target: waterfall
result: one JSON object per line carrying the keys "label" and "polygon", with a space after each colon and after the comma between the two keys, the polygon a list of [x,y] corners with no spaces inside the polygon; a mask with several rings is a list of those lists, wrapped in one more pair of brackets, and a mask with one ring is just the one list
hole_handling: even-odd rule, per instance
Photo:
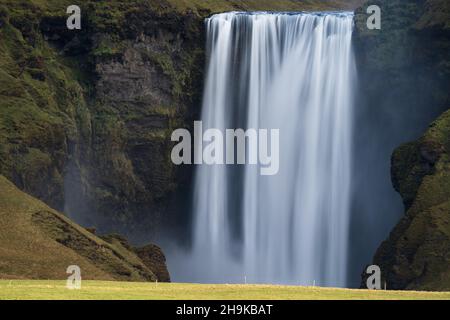
{"label": "waterfall", "polygon": [[352,48],[353,12],[301,13],[272,13],[264,12],[248,13],[232,12],[215,15],[206,20],[208,63],[202,113],[203,129],[250,128],[280,129],[280,162],[278,175],[260,176],[258,165],[199,165],[196,169],[193,204],[193,246],[190,258],[180,279],[189,281],[210,282],[224,282],[275,283],[332,286],[346,286],[348,239],[350,212],[350,193],[353,90],[355,68]]}

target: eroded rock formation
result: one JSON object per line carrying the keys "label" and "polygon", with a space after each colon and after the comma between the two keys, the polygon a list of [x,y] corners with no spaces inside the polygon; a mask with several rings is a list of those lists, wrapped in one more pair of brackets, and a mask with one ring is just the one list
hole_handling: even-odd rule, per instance
{"label": "eroded rock formation", "polygon": [[[377,251],[373,263],[381,267],[382,277],[388,289],[411,289],[446,290],[450,289],[449,237],[450,231],[449,227],[450,211],[448,204],[450,197],[450,185],[448,159],[448,144],[450,139],[448,110],[449,106],[450,68],[449,44],[450,36],[450,9],[448,1],[388,1],[380,0],[369,3],[379,5],[382,10],[382,30],[367,30],[365,6],[357,10],[357,54],[361,76],[361,100],[367,106],[365,111],[369,116],[366,128],[359,126],[359,131],[366,140],[361,140],[361,145],[366,145],[366,151],[373,149],[372,157],[377,159],[377,153],[391,153],[394,148],[391,165],[392,184],[402,197],[406,213]],[[372,212],[382,215],[383,202],[372,203]],[[368,130],[376,132],[379,145],[368,139]],[[430,123],[442,113],[446,112],[427,129]],[[373,198],[377,198],[380,192],[373,192]],[[365,274],[361,285],[365,288]],[[404,144],[421,136],[417,141]]]}

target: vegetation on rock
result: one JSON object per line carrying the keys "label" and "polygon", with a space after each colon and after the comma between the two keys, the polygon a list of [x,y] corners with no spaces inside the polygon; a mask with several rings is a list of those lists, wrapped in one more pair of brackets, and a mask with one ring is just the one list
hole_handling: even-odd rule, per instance
{"label": "vegetation on rock", "polygon": [[[0,0],[0,173],[21,189],[60,211],[67,209],[79,223],[105,230],[115,230],[137,235],[140,229],[151,235],[158,229],[161,216],[167,213],[171,197],[191,174],[175,168],[170,161],[170,135],[174,127],[188,127],[199,113],[204,65],[204,18],[216,12],[235,10],[321,10],[353,7],[361,1],[176,0],[80,1],[83,14],[81,31],[68,31],[65,25],[69,0]],[[423,123],[448,109],[448,92],[450,78],[449,39],[449,1],[414,0],[407,3],[399,0],[375,0],[370,3],[381,5],[383,14],[382,31],[367,31],[365,24],[365,6],[357,11],[357,56],[362,70],[361,85],[372,112],[375,125],[381,126],[387,136],[405,131],[405,137],[415,135]],[[379,249],[374,261],[382,266],[389,288],[449,289],[449,236],[449,115],[447,111],[419,141],[403,145],[393,154],[392,171],[394,187],[402,194],[407,214]],[[129,245],[110,237],[111,244],[92,235],[42,203],[22,193],[3,177],[0,181],[0,207],[1,223],[0,277],[51,278],[66,278],[65,268],[75,260],[92,279],[156,279],[150,267],[162,258],[157,254],[150,262],[145,248],[130,250]],[[392,116],[393,110],[411,125],[400,128]],[[91,249],[92,243],[106,249],[106,253]],[[90,257],[103,261],[101,265],[95,264]],[[49,257],[48,252],[59,252]]]}
{"label": "vegetation on rock", "polygon": [[95,1],[85,0],[79,2],[82,12],[82,29],[71,31],[66,29],[66,9],[72,2],[65,0],[0,0],[0,143],[0,172],[21,188],[56,208],[71,213],[73,218],[84,225],[133,234],[138,238],[139,229],[146,234],[154,234],[173,194],[191,174],[189,170],[176,170],[170,160],[170,134],[175,127],[189,127],[199,112],[202,88],[204,60],[204,18],[215,12],[234,10],[273,10],[332,9],[350,6],[360,1],[298,1],[294,0],[270,1],[203,1],[169,0]]}
{"label": "vegetation on rock", "polygon": [[[167,281],[167,278],[160,278],[152,271],[153,267],[159,271],[166,266],[155,264],[151,265],[142,261],[132,249],[114,242],[107,242],[71,221],[66,217],[40,201],[19,190],[9,181],[4,177],[0,175],[0,251],[0,279],[67,279],[66,269],[71,265],[80,266],[82,279],[99,280],[147,281]],[[160,255],[160,251],[155,250],[153,254]],[[159,261],[164,264],[164,259]]]}
{"label": "vegetation on rock", "polygon": [[[390,165],[393,186],[402,197],[406,213],[376,254],[373,262],[380,266],[389,289],[449,289],[448,275],[450,271],[448,260],[449,243],[446,225],[450,212],[446,203],[450,200],[448,170],[445,146],[450,136],[446,127],[448,112],[429,129],[425,137],[418,141],[407,143],[420,137],[431,122],[448,109],[450,80],[449,31],[450,12],[447,2],[419,0],[405,2],[400,0],[376,0],[367,3],[356,11],[356,53],[360,75],[360,95],[357,102],[365,108],[358,109],[356,128],[358,151],[366,156],[362,161],[355,161],[360,170],[368,170],[361,184],[370,181],[373,185],[371,198],[365,199],[371,213],[382,216],[383,220],[398,219],[385,214],[388,182],[383,180],[383,189],[377,189],[376,183],[381,184],[376,176],[387,173]],[[368,5],[379,5],[382,13],[381,30],[368,30],[366,9]],[[394,150],[391,164],[385,161]],[[379,171],[373,168],[375,160],[378,167]],[[357,230],[363,234],[371,230]],[[369,229],[373,226],[363,227]]]}
{"label": "vegetation on rock", "polygon": [[397,149],[392,158],[394,184],[405,200],[407,211],[405,215],[386,241],[381,246],[375,255],[374,262],[379,265],[383,271],[383,277],[392,289],[450,290],[450,140],[450,111],[447,111],[434,123],[420,140],[403,146]]}

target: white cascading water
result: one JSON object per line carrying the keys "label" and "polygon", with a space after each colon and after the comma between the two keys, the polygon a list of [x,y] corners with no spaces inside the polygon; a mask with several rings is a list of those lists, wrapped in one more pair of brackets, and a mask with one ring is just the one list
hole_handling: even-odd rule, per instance
{"label": "white cascading water", "polygon": [[280,129],[280,172],[273,176],[261,176],[257,165],[199,165],[196,172],[193,211],[193,246],[189,263],[184,265],[184,272],[177,272],[182,280],[205,282],[225,282],[274,283],[331,286],[346,286],[346,281],[350,199],[352,115],[355,67],[352,48],[353,12],[299,13],[246,13],[233,12],[215,15],[207,20],[207,42],[209,59],[202,112],[203,129],[248,128]]}

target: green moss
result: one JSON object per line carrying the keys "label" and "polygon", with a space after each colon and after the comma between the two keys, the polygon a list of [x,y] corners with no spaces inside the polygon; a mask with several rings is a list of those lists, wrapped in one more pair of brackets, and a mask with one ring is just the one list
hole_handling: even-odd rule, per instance
{"label": "green moss", "polygon": [[392,157],[392,179],[394,187],[402,196],[405,204],[408,208],[412,203],[413,201],[421,182],[421,177],[423,177],[425,173],[420,163],[419,147],[417,143],[413,142],[414,143],[405,144],[395,150]]}
{"label": "green moss", "polygon": [[[62,179],[69,163],[76,167],[89,212],[79,214],[105,216],[109,223],[117,220],[129,223],[138,215],[142,217],[146,213],[161,212],[166,196],[176,188],[176,170],[170,159],[170,136],[173,128],[189,126],[200,104],[204,62],[204,48],[203,19],[217,12],[235,10],[321,10],[347,6],[348,1],[246,0],[205,0],[154,0],[106,1],[84,0],[78,2],[82,13],[82,31],[68,31],[65,26],[66,8],[74,2],[67,0],[0,0],[0,172],[12,180],[21,188],[60,209],[64,200]],[[124,63],[128,49],[143,55],[156,90],[149,95],[139,93],[131,97],[132,101],[119,101],[103,96],[97,88],[102,84],[95,70]],[[127,64],[120,69],[127,73]],[[145,83],[150,91],[154,85]],[[111,79],[104,79],[107,85]]]}
{"label": "green moss", "polygon": [[172,93],[175,98],[180,98],[185,94],[184,88],[186,87],[189,75],[189,68],[184,69],[180,69],[176,68],[172,59],[169,53],[170,51],[167,44],[167,52],[146,52],[146,58],[151,61],[155,63],[159,66],[165,75],[168,76],[172,83]]}
{"label": "green moss", "polygon": [[67,155],[67,145],[66,138],[76,136],[76,114],[86,108],[83,95],[83,89],[65,65],[57,51],[49,46],[39,30],[39,20],[46,14],[44,9],[34,2],[17,1],[13,4],[7,1],[9,19],[4,22],[0,29],[0,104],[0,139],[3,145],[0,155],[1,173],[12,179],[25,190],[58,207],[62,205],[63,198],[62,177]]}
{"label": "green moss", "polygon": [[224,0],[220,1],[212,0],[168,0],[167,2],[171,5],[171,9],[183,13],[191,11],[201,15],[205,12],[209,12],[214,13],[237,10],[250,11],[254,11],[258,10],[263,11],[289,11],[312,10],[322,10],[342,8],[356,8],[354,7],[362,1],[310,1],[280,0],[276,1],[268,0],[248,0],[242,1]]}
{"label": "green moss", "polygon": [[107,34],[103,34],[97,42],[96,46],[93,48],[92,53],[93,56],[98,59],[105,60],[116,58],[119,58],[123,53],[126,47],[124,42],[119,39],[116,35]]}
{"label": "green moss", "polygon": [[17,169],[24,174],[35,175],[47,170],[50,166],[52,161],[49,155],[43,152],[38,149],[30,148],[26,154],[22,158],[18,165]]}
{"label": "green moss", "polygon": [[375,263],[379,264],[390,287],[399,289],[403,288],[429,290],[450,290],[450,258],[448,251],[450,244],[450,161],[448,144],[450,140],[450,109],[433,123],[423,137],[417,142],[405,145],[396,150],[393,159],[393,179],[404,200],[408,203],[406,215],[395,228],[386,242],[380,247],[375,258]]}
{"label": "green moss", "polygon": [[449,140],[450,132],[450,110],[443,114],[440,118],[431,125],[424,138],[424,140],[428,141],[432,141],[441,145],[445,148],[447,154],[450,154],[450,138]]}
{"label": "green moss", "polygon": [[426,9],[425,11],[419,20],[415,25],[417,29],[436,28],[450,30],[450,3],[445,0],[426,0]]}

